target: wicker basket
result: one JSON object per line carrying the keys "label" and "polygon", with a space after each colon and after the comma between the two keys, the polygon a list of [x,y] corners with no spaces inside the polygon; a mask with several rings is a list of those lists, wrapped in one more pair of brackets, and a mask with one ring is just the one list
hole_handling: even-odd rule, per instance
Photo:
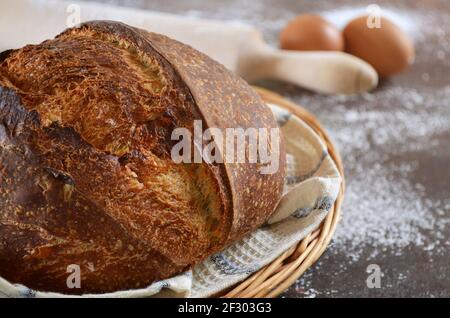
{"label": "wicker basket", "polygon": [[309,234],[300,242],[282,254],[271,263],[261,269],[243,281],[217,296],[229,298],[231,297],[248,298],[275,297],[279,295],[297,280],[307,269],[313,265],[324,252],[330,241],[334,233],[340,217],[342,203],[344,196],[345,185],[343,165],[340,157],[329,137],[316,118],[310,113],[303,108],[285,99],[281,96],[265,89],[254,87],[266,102],[278,105],[288,110],[299,117],[313,129],[322,139],[327,145],[330,156],[335,162],[343,178],[340,192],[334,205],[325,219],[321,224],[319,228]]}

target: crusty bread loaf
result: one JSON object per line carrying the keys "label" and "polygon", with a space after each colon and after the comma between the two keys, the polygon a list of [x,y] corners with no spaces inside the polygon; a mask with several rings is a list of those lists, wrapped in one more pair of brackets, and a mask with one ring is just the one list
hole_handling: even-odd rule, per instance
{"label": "crusty bread loaf", "polygon": [[[146,286],[154,281],[172,276],[185,270],[261,225],[273,211],[280,198],[285,174],[284,147],[280,147],[278,155],[280,169],[275,174],[261,174],[256,163],[175,163],[170,156],[175,141],[171,140],[171,132],[179,126],[192,130],[194,119],[202,120],[203,129],[237,127],[275,128],[277,125],[269,109],[250,87],[219,64],[194,49],[164,36],[133,28],[117,22],[95,21],[67,30],[54,39],[0,54],[0,276],[14,283],[21,283],[31,288],[72,294],[109,292]],[[81,288],[72,289],[67,287],[68,267],[73,263],[81,268]]]}

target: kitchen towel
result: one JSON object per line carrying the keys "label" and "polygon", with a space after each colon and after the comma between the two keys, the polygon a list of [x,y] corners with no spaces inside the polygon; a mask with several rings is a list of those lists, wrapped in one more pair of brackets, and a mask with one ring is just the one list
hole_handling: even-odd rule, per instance
{"label": "kitchen towel", "polygon": [[[285,139],[287,155],[287,175],[285,181],[284,193],[279,205],[267,223],[221,252],[210,257],[189,271],[175,277],[154,283],[146,288],[99,295],[83,295],[93,297],[207,297],[215,294],[243,280],[272,261],[319,226],[331,208],[338,195],[342,180],[334,161],[330,158],[326,146],[315,132],[305,123],[301,119],[276,105],[269,104],[277,120]],[[0,297],[78,297],[32,290],[24,286],[10,283],[0,277]]]}

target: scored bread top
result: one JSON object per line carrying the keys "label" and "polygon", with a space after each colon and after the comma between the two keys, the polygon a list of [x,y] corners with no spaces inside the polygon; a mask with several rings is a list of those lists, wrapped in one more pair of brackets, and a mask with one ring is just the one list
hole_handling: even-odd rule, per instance
{"label": "scored bread top", "polygon": [[[203,128],[214,127],[222,129],[234,127],[276,128],[276,123],[268,108],[246,83],[206,56],[185,45],[160,35],[133,28],[117,22],[94,21],[66,31],[54,39],[6,53],[0,66],[0,235],[0,276],[42,290],[60,291],[68,293],[104,292],[145,286],[155,280],[169,277],[186,269],[263,223],[274,209],[281,195],[284,175],[284,153],[280,151],[280,170],[274,175],[261,175],[257,164],[175,164],[170,157],[170,150],[175,142],[169,139],[174,128],[184,127],[192,131],[194,119],[203,119]],[[66,287],[66,269],[71,263],[89,269],[82,271],[83,287],[74,291]]]}

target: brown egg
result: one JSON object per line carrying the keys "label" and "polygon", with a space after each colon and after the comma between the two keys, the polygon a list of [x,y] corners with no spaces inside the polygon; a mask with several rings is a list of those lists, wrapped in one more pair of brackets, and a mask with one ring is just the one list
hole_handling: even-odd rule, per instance
{"label": "brown egg", "polygon": [[301,15],[289,22],[280,34],[280,45],[282,49],[292,50],[323,51],[343,51],[344,47],[343,37],[340,31],[326,20],[319,16],[313,15]]}
{"label": "brown egg", "polygon": [[344,28],[345,51],[364,60],[373,66],[378,73],[380,77],[388,77],[404,70],[414,61],[414,48],[412,42],[404,32],[392,22],[385,18],[380,18],[380,28],[375,27],[369,28],[368,25],[373,26],[368,22],[368,16],[363,16],[353,20]]}

